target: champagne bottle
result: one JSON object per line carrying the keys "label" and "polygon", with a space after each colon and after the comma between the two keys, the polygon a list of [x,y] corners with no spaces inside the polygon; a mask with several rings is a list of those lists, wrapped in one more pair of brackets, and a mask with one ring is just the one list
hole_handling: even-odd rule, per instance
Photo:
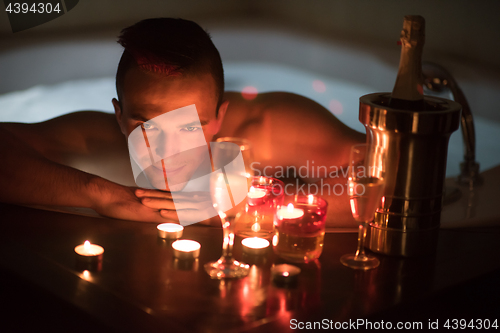
{"label": "champagne bottle", "polygon": [[403,29],[401,32],[401,52],[399,68],[395,84],[389,104],[391,108],[401,109],[413,111],[423,111],[425,107],[422,82],[423,81],[422,70],[422,53],[425,37],[425,21],[423,17],[409,15],[404,17]]}

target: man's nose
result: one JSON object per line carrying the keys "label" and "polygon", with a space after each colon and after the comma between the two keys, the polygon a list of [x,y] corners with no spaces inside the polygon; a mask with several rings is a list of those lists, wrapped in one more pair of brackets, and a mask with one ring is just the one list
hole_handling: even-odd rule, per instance
{"label": "man's nose", "polygon": [[180,151],[181,144],[178,137],[172,134],[166,132],[162,132],[158,138],[156,148],[155,146],[155,151],[158,159],[164,159],[179,153]]}

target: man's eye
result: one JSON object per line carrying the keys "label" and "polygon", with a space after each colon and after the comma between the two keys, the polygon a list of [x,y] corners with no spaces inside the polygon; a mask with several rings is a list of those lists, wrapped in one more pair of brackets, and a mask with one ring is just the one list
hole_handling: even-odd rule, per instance
{"label": "man's eye", "polygon": [[150,130],[155,128],[155,126],[151,124],[147,123],[143,123],[141,126],[146,130]]}
{"label": "man's eye", "polygon": [[189,126],[190,127],[186,127],[182,129],[183,131],[192,132],[196,131],[200,129],[199,127]]}

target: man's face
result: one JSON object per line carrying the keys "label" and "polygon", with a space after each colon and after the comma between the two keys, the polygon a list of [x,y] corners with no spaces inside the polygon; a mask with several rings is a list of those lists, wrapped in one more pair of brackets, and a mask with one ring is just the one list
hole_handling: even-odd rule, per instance
{"label": "man's face", "polygon": [[115,112],[122,132],[129,140],[129,148],[143,170],[149,184],[155,188],[170,191],[180,191],[190,179],[197,177],[196,172],[210,167],[210,162],[207,145],[219,130],[225,111],[225,104],[221,109],[218,117],[216,117],[217,100],[215,82],[210,74],[202,74],[196,77],[183,75],[175,76],[167,76],[146,72],[134,67],[127,71],[123,82],[121,106],[114,99]]}

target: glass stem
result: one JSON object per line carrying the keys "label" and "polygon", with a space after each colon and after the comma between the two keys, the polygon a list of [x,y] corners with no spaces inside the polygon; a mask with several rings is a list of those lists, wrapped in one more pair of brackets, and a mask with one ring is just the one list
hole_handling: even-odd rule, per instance
{"label": "glass stem", "polygon": [[222,256],[226,261],[231,260],[234,242],[234,223],[228,218],[224,218],[222,222],[223,230],[223,249]]}
{"label": "glass stem", "polygon": [[363,257],[365,257],[365,252],[364,247],[366,232],[366,226],[367,224],[368,223],[364,222],[359,224],[358,237],[358,245],[357,250],[355,254],[355,260],[362,260]]}

